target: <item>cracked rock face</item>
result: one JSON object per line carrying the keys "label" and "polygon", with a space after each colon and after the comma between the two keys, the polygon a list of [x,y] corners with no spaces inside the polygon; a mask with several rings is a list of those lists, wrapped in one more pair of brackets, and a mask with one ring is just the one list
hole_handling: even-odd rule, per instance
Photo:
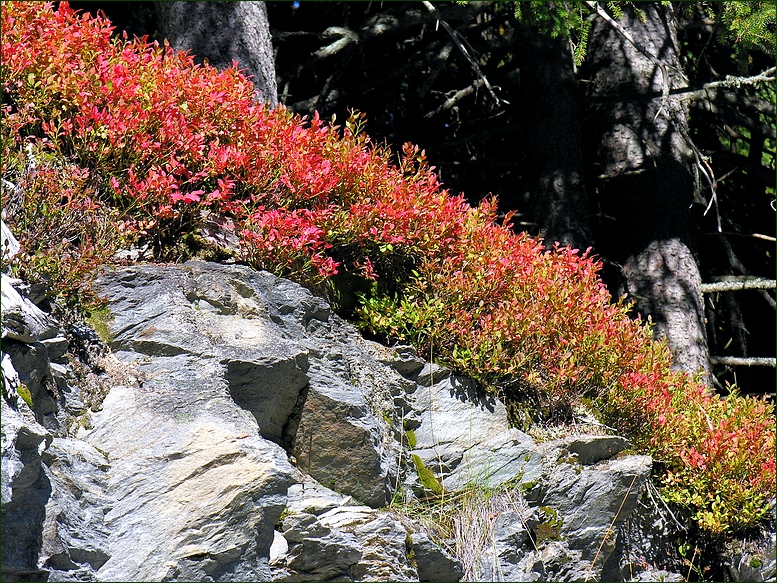
{"label": "cracked rock face", "polygon": [[524,433],[510,426],[504,405],[495,398],[481,395],[472,381],[454,375],[439,366],[427,364],[420,372],[417,379],[418,385],[409,400],[411,409],[409,415],[415,435],[415,444],[410,454],[416,455],[437,475],[445,489],[455,491],[469,484],[487,484],[494,487],[519,477],[522,482],[531,482],[539,477],[541,458],[532,439]]}
{"label": "cracked rock face", "polygon": [[187,378],[199,370],[214,384],[222,384],[221,393],[255,418],[260,436],[282,445],[296,456],[301,470],[375,508],[388,503],[398,470],[399,447],[380,411],[393,415],[390,389],[385,386],[386,366],[374,360],[354,328],[332,315],[328,305],[297,284],[241,266],[225,266],[193,261],[179,267],[137,266],[110,273],[98,282],[100,292],[110,298],[112,348],[137,363],[149,386],[161,379],[178,386],[178,393],[192,400],[191,390],[201,382]]}
{"label": "cracked rock face", "polygon": [[397,519],[386,512],[355,504],[352,497],[339,494],[312,481],[294,485],[289,489],[287,506],[278,539],[283,541],[278,547],[285,549],[273,559],[274,579],[314,581],[332,580],[371,581],[418,581],[418,575],[409,558],[406,547],[407,530]]}

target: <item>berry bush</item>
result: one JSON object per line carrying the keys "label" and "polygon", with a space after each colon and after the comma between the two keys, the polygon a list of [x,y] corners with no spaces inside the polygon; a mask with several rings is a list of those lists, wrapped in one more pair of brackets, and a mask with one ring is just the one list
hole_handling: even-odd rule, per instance
{"label": "berry bush", "polygon": [[731,394],[724,398],[710,394],[697,378],[670,370],[671,357],[665,345],[652,339],[649,324],[629,318],[629,306],[613,300],[598,277],[599,263],[588,252],[554,247],[513,231],[508,219],[497,221],[494,199],[474,207],[443,189],[420,149],[407,143],[395,163],[388,148],[374,144],[362,131],[364,119],[356,113],[341,127],[317,118],[303,119],[280,107],[271,111],[253,100],[252,84],[234,67],[224,71],[194,64],[191,57],[144,39],[114,38],[109,21],[73,12],[64,1],[56,11],[51,4],[10,2],[2,3],[2,174],[4,178],[3,199],[11,224],[24,233],[26,252],[14,264],[19,271],[44,272],[61,293],[82,294],[89,272],[126,244],[149,245],[158,260],[182,257],[208,215],[229,219],[240,242],[239,259],[330,293],[334,299],[352,298],[352,311],[366,329],[393,340],[412,341],[422,352],[480,381],[484,389],[498,393],[519,416],[562,417],[583,400],[657,462],[665,498],[689,509],[702,527],[715,533],[748,528],[763,518],[775,488],[775,428],[772,402]]}

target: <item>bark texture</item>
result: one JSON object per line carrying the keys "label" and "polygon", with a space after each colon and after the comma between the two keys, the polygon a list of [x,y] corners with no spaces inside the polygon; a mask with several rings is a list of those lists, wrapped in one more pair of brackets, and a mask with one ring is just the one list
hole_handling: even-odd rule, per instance
{"label": "bark texture", "polygon": [[171,46],[177,49],[191,52],[201,64],[206,58],[210,64],[220,69],[226,68],[236,60],[240,69],[253,80],[257,98],[273,107],[277,105],[277,87],[273,52],[265,2],[156,2],[160,36],[167,38]]}
{"label": "bark texture", "polygon": [[538,234],[548,242],[558,242],[582,249],[588,248],[592,239],[587,217],[588,211],[587,195],[583,175],[583,153],[578,88],[569,40],[527,33],[516,35],[518,52],[521,56],[521,78],[524,89],[523,104],[531,114],[527,121],[527,137],[531,145],[528,151],[528,161],[530,188],[530,203],[532,218],[538,229]]}
{"label": "bark texture", "polygon": [[597,19],[591,34],[588,93],[589,103],[588,121],[597,163],[594,171],[597,181],[601,217],[598,226],[603,255],[614,258],[621,268],[622,288],[635,302],[639,312],[654,319],[656,336],[666,338],[678,370],[709,373],[709,358],[694,229],[690,208],[695,187],[691,149],[681,133],[687,131],[687,118],[681,103],[663,93],[665,82],[674,88],[683,86],[675,24],[670,6],[639,4],[639,15],[633,7],[626,7],[618,23],[634,40],[667,67],[661,68],[603,19]]}

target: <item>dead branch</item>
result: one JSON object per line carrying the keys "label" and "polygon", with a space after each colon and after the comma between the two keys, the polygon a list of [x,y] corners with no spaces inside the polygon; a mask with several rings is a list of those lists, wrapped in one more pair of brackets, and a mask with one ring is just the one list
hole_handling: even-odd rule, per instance
{"label": "dead branch", "polygon": [[773,368],[777,367],[777,359],[766,357],[711,357],[710,360],[713,364],[719,364],[731,366],[768,366]]}
{"label": "dead branch", "polygon": [[482,79],[479,79],[470,85],[456,92],[438,107],[424,115],[424,119],[429,119],[442,112],[450,109],[456,105],[463,98],[472,94],[480,87],[484,84]]}
{"label": "dead branch", "polygon": [[326,58],[335,54],[352,44],[357,44],[359,41],[359,36],[353,31],[344,27],[328,27],[322,34],[322,38],[336,38],[336,40],[314,52],[312,56],[320,60]]}
{"label": "dead branch", "polygon": [[[730,244],[726,238],[722,236],[721,241],[726,253],[727,260],[732,268],[747,276],[750,276],[748,271],[744,265],[735,254]],[[764,299],[771,308],[772,310],[777,311],[777,302],[771,296],[767,290],[758,290],[758,292]]]}
{"label": "dead branch", "polygon": [[494,89],[466,47],[460,34],[451,28],[449,24],[443,19],[436,7],[427,0],[423,0],[422,4],[426,7],[428,11],[434,15],[437,20],[451,37],[459,49],[465,57],[494,100],[497,106],[502,102],[495,93]]}
{"label": "dead branch", "polygon": [[730,275],[728,276],[719,276],[711,278],[714,281],[707,283],[702,283],[700,287],[701,292],[706,294],[708,293],[738,291],[752,289],[775,289],[777,286],[777,280],[748,276],[736,276]]}
{"label": "dead branch", "polygon": [[424,97],[429,90],[443,68],[449,57],[453,47],[453,43],[447,42],[432,61],[431,68],[418,90],[419,96]]}
{"label": "dead branch", "polygon": [[765,82],[771,82],[775,81],[775,74],[777,67],[772,67],[756,75],[748,77],[727,76],[725,79],[704,84],[700,89],[693,89],[681,90],[673,93],[681,100],[710,99],[710,93],[720,88],[732,88],[739,89],[743,86],[754,85]]}

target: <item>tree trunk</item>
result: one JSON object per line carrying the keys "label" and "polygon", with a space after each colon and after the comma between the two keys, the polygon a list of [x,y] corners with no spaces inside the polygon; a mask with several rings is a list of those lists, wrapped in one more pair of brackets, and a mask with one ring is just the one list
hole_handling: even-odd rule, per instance
{"label": "tree trunk", "polygon": [[257,98],[273,107],[277,105],[277,88],[273,53],[266,9],[264,2],[156,2],[159,25],[159,36],[168,39],[170,45],[176,49],[191,52],[200,64],[206,59],[210,64],[220,69],[226,68],[236,60],[239,68],[252,78]]}
{"label": "tree trunk", "polygon": [[676,33],[671,7],[651,3],[638,5],[639,15],[633,6],[624,6],[624,13],[617,22],[634,40],[667,67],[663,70],[600,16],[591,30],[587,77],[589,138],[596,158],[592,173],[597,179],[600,216],[596,240],[601,242],[600,253],[614,259],[621,269],[621,290],[636,302],[637,311],[655,321],[654,335],[666,338],[674,359],[674,368],[691,372],[701,371],[708,377],[709,364],[700,276],[696,255],[695,232],[690,207],[693,201],[695,185],[691,150],[681,132],[687,132],[687,118],[681,104],[670,96],[662,96],[665,82],[676,88],[683,86]]}
{"label": "tree trunk", "polygon": [[526,134],[529,145],[527,158],[529,199],[533,222],[537,225],[537,233],[549,243],[557,242],[581,249],[587,248],[592,240],[588,220],[588,205],[583,173],[583,154],[578,88],[569,41],[561,37],[555,39],[532,31],[522,31],[516,34],[521,74],[522,106],[528,114],[526,121]]}

